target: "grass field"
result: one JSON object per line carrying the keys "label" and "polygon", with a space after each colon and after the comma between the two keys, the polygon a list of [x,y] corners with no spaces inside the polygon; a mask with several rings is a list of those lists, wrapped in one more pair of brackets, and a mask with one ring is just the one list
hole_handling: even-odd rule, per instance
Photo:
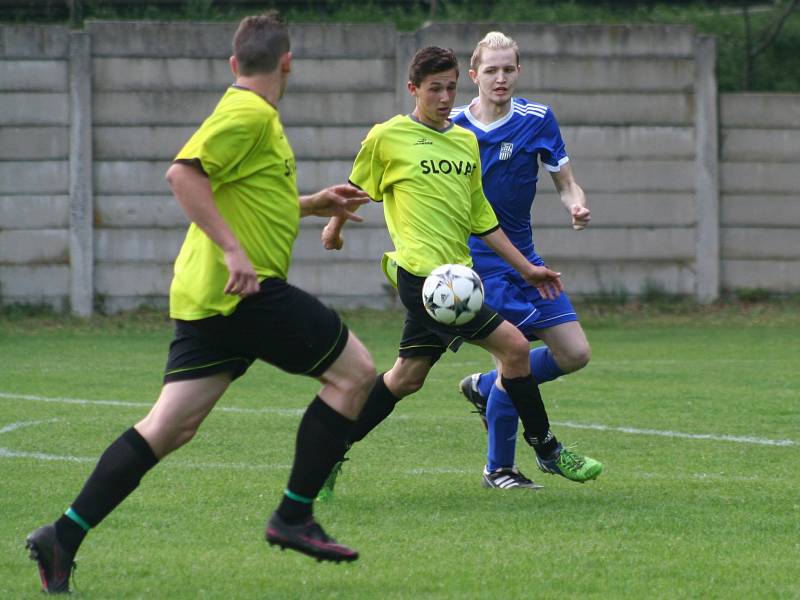
{"label": "grass field", "polygon": [[[287,478],[297,420],[318,386],[312,381],[289,377],[260,364],[233,386],[191,444],[168,458],[145,478],[141,487],[88,538],[78,558],[76,597],[81,598],[635,598],[800,598],[800,319],[797,305],[745,310],[735,307],[675,314],[619,309],[607,315],[588,314],[585,323],[595,354],[586,370],[542,387],[558,437],[606,463],[606,471],[598,481],[583,486],[537,472],[531,450],[520,442],[517,461],[524,473],[547,485],[542,492],[484,490],[479,484],[486,439],[480,423],[455,388],[459,378],[488,364],[483,352],[469,347],[440,361],[422,392],[402,402],[391,418],[351,452],[332,504],[318,505],[317,516],[330,532],[362,553],[353,565],[320,564],[300,555],[268,547],[263,540],[263,522],[276,505]],[[107,444],[145,413],[157,394],[171,328],[165,321],[148,315],[103,319],[91,325],[48,317],[0,317],[0,598],[39,598],[38,577],[23,548],[25,534],[65,510]],[[351,314],[348,322],[372,350],[379,370],[392,364],[401,323],[397,314]]]}

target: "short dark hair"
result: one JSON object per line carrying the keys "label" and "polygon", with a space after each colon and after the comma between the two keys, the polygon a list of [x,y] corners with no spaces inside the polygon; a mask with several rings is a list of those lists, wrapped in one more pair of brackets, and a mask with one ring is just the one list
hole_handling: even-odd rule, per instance
{"label": "short dark hair", "polygon": [[414,55],[409,66],[408,78],[410,82],[418,87],[426,76],[443,72],[451,69],[455,69],[458,76],[458,61],[452,49],[434,46],[430,46],[421,49]]}
{"label": "short dark hair", "polygon": [[277,67],[280,56],[289,51],[290,47],[289,35],[285,24],[277,11],[269,11],[262,15],[245,17],[239,24],[233,38],[233,53],[238,63],[240,74],[247,76],[259,73],[268,73],[274,71]]}

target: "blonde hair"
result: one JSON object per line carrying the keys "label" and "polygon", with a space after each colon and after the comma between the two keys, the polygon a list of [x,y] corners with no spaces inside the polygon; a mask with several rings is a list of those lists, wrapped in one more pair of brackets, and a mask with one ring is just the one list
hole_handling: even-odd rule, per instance
{"label": "blonde hair", "polygon": [[472,55],[470,63],[471,68],[477,71],[480,64],[481,53],[484,48],[493,50],[514,49],[516,56],[516,62],[519,63],[519,49],[517,44],[513,39],[498,31],[493,31],[486,34],[483,39],[479,41]]}

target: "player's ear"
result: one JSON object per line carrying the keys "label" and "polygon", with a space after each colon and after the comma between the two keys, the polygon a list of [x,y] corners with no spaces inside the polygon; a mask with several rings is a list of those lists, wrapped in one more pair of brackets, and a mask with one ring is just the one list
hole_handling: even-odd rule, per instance
{"label": "player's ear", "polygon": [[409,92],[412,96],[416,96],[417,94],[417,86],[410,81],[408,81],[407,84],[407,88]]}
{"label": "player's ear", "polygon": [[472,69],[469,69],[468,74],[472,81],[477,84],[478,83],[477,78],[478,75],[476,70]]}
{"label": "player's ear", "polygon": [[287,73],[291,72],[292,52],[285,52],[280,58],[279,64],[282,72]]}
{"label": "player's ear", "polygon": [[238,62],[235,56],[230,56],[229,59],[229,64],[232,72],[235,77],[238,76]]}

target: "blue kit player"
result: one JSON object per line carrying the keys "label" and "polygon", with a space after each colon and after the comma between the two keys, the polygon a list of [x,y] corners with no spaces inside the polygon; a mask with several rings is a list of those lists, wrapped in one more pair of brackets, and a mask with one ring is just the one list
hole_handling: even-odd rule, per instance
{"label": "blue kit player", "polygon": [[[561,200],[571,216],[573,228],[580,231],[589,223],[590,214],[583,191],[574,180],[556,118],[548,106],[513,96],[520,72],[518,46],[514,40],[499,32],[490,32],[479,42],[472,56],[470,74],[480,93],[468,106],[456,107],[451,114],[452,122],[473,131],[479,142],[484,192],[491,204],[506,235],[528,260],[537,265],[545,265],[534,246],[530,216],[538,178],[537,158],[551,175]],[[553,299],[544,298],[478,237],[472,236],[469,242],[474,267],[484,282],[487,303],[523,332],[529,340],[541,340],[545,344],[530,350],[530,364],[533,377],[539,385],[584,367],[590,359],[590,348],[573,306],[565,292]],[[515,448],[519,416],[507,393],[496,385],[497,371],[467,376],[460,382],[460,390],[477,409],[488,431],[488,461],[483,473],[483,486],[504,489],[541,487],[524,476],[515,466]],[[590,459],[592,465],[575,465],[574,472],[582,474],[576,481],[594,480],[602,471],[602,465]],[[539,459],[541,471],[561,474]]]}

